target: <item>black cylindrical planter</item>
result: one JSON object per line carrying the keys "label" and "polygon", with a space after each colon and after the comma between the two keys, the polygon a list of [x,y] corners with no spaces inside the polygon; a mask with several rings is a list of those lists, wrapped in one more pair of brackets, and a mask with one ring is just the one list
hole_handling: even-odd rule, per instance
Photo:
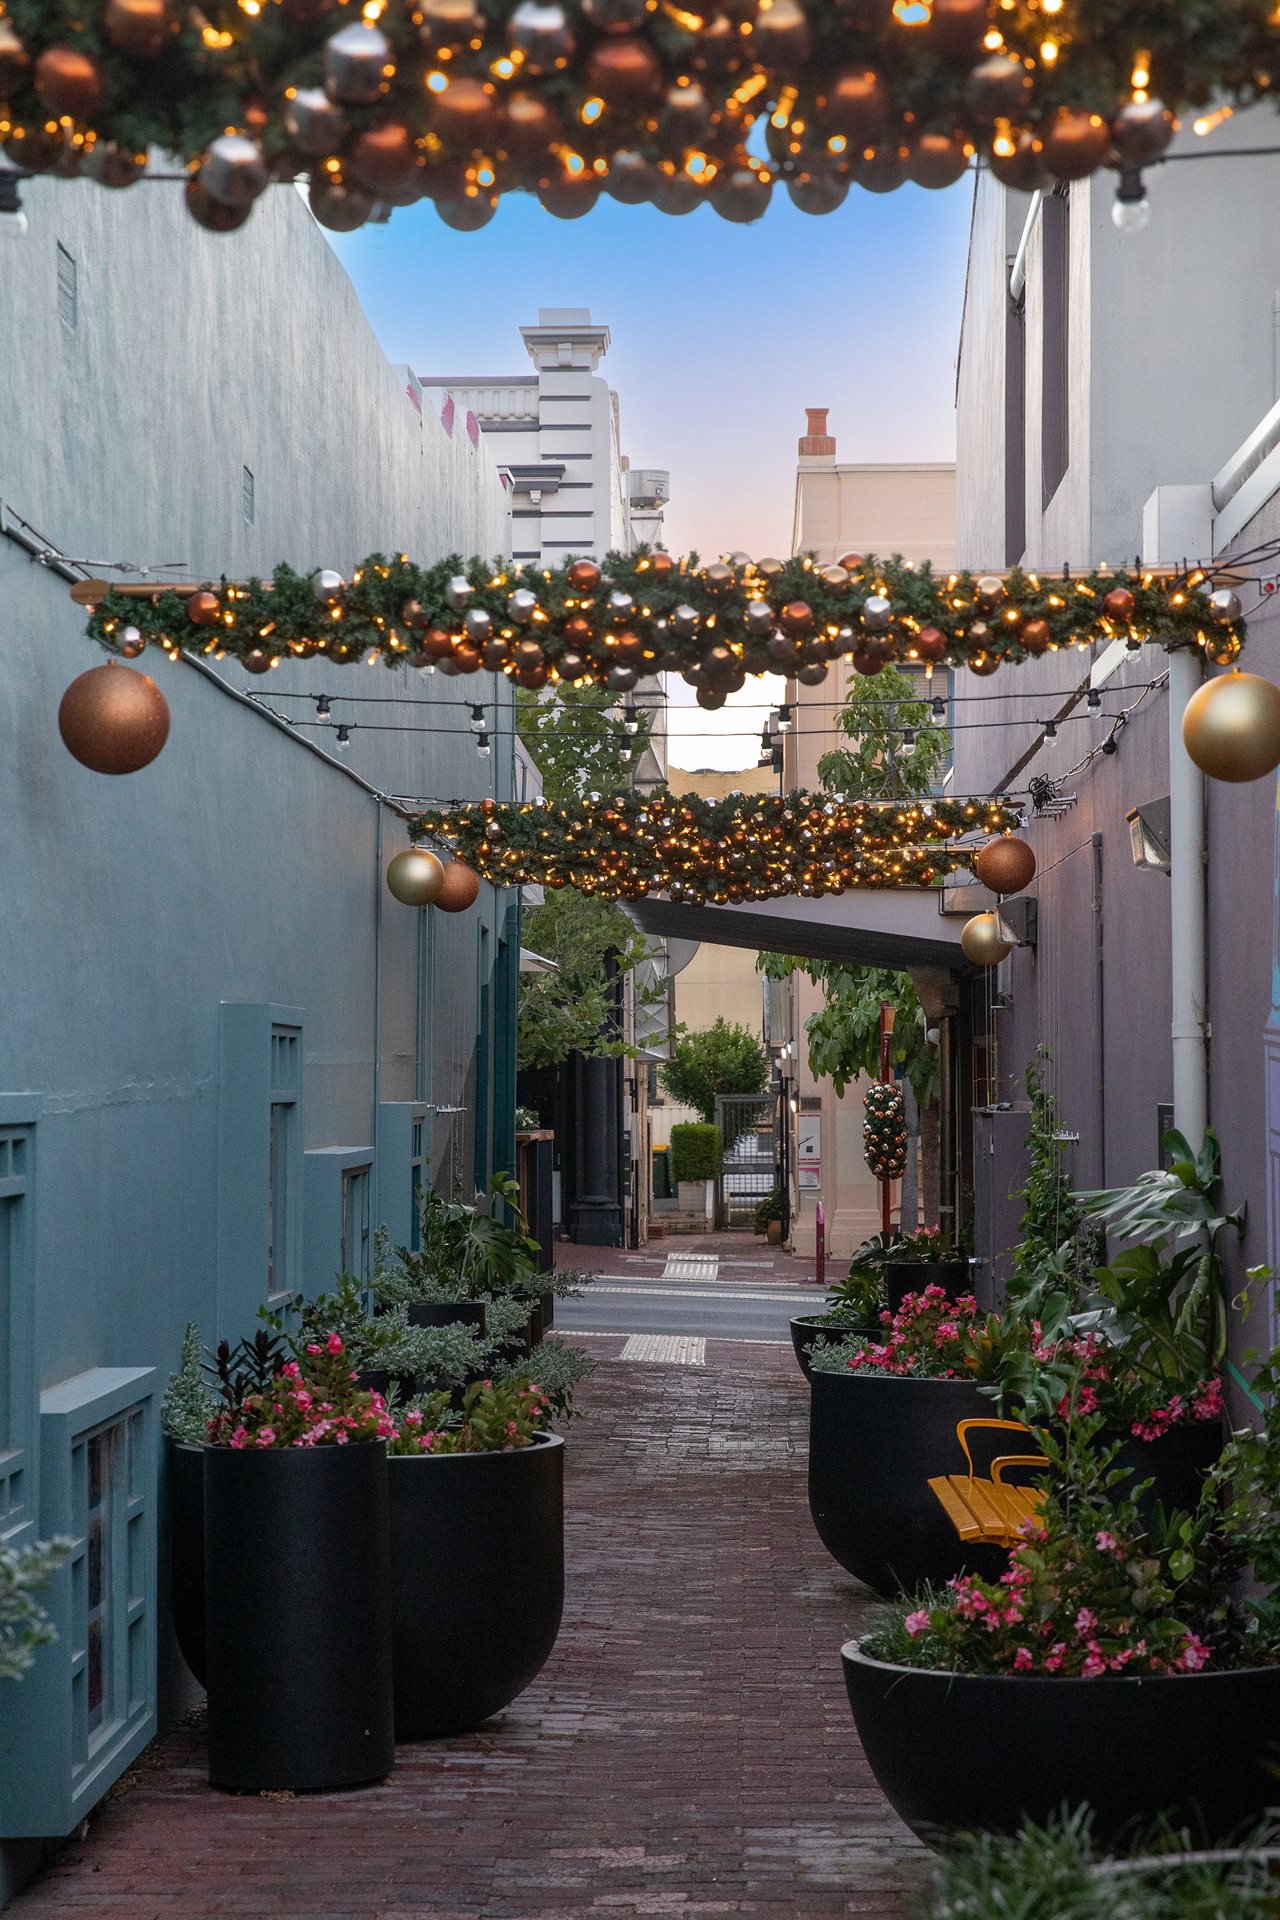
{"label": "black cylindrical planter", "polygon": [[542,1312],[542,1324],[544,1334],[553,1327],[555,1318],[555,1295],[553,1291],[547,1291],[540,1296]]}
{"label": "black cylindrical planter", "polygon": [[169,1524],[170,1608],[174,1630],[181,1655],[195,1679],[204,1686],[206,1665],[205,1642],[204,1447],[170,1441],[166,1451]]}
{"label": "black cylindrical planter", "polygon": [[381,1779],[393,1766],[388,1462],[382,1442],[298,1449],[204,1449],[209,1778],[212,1785],[242,1792],[333,1789]]}
{"label": "black cylindrical planter", "polygon": [[824,1315],[799,1316],[789,1321],[793,1349],[805,1378],[809,1380],[811,1372],[810,1359],[813,1346],[820,1337],[838,1341],[857,1334],[874,1339],[884,1331],[877,1322],[870,1320],[852,1320],[842,1323],[832,1322]]}
{"label": "black cylindrical planter", "polygon": [[[930,1478],[968,1471],[955,1431],[962,1418],[995,1418],[993,1403],[970,1380],[914,1379],[816,1371],[811,1376],[809,1503],[815,1526],[827,1550],[848,1572],[885,1596],[973,1571],[995,1577],[1008,1566],[1007,1550],[991,1545],[965,1546],[928,1483]],[[999,1443],[984,1449],[977,1434],[972,1443],[976,1462],[999,1453],[1035,1451],[1006,1432],[988,1436]]]}
{"label": "black cylindrical planter", "polygon": [[970,1291],[970,1274],[968,1262],[963,1260],[941,1262],[891,1263],[886,1268],[886,1286],[888,1306],[891,1313],[897,1314],[907,1295],[923,1293],[930,1286],[941,1287],[949,1299],[957,1299]]}
{"label": "black cylindrical planter", "polygon": [[555,1645],[563,1608],[563,1440],[548,1434],[532,1447],[508,1451],[390,1458],[396,1740],[438,1738],[472,1729],[515,1699],[535,1679]]}
{"label": "black cylindrical planter", "polygon": [[880,1787],[904,1822],[929,1844],[952,1829],[1015,1832],[1024,1817],[1040,1823],[1087,1802],[1093,1812],[1095,1836],[1105,1844],[1131,1825],[1146,1825],[1158,1817],[1191,1824],[1199,1839],[1223,1840],[1251,1826],[1275,1800],[1275,1767],[1280,1754],[1280,1667],[1145,1678],[1110,1676],[1096,1679],[969,1675],[920,1670],[869,1660],[852,1640],[842,1650],[846,1685],[860,1741]]}
{"label": "black cylindrical planter", "polygon": [[484,1301],[469,1301],[453,1302],[414,1302],[408,1306],[408,1320],[410,1325],[421,1327],[437,1327],[459,1324],[469,1327],[481,1338],[486,1331],[486,1313]]}
{"label": "black cylindrical planter", "polygon": [[[1212,1468],[1222,1451],[1225,1437],[1222,1419],[1181,1424],[1151,1442],[1127,1437],[1114,1463],[1131,1471],[1133,1478],[1116,1489],[1120,1498],[1136,1497],[1143,1512],[1159,1501],[1167,1511],[1193,1512],[1199,1500],[1204,1475]],[[1139,1495],[1136,1488],[1149,1479],[1152,1483],[1148,1491]]]}

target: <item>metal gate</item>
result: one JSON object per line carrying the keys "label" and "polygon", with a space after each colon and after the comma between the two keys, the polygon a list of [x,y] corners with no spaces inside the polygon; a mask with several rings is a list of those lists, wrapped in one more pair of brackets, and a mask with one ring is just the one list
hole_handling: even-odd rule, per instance
{"label": "metal gate", "polygon": [[767,1197],[778,1182],[778,1094],[772,1091],[757,1095],[718,1095],[716,1099],[716,1121],[723,1143],[723,1160],[718,1193],[717,1224],[721,1229],[751,1227],[756,1206]]}

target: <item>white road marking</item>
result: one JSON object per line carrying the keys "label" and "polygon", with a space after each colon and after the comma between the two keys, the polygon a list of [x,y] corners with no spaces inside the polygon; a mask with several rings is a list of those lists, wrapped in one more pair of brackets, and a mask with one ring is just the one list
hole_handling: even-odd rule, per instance
{"label": "white road marking", "polygon": [[662,1276],[666,1280],[676,1280],[714,1282],[717,1277],[719,1261],[716,1255],[677,1254],[672,1253],[667,1258]]}
{"label": "white road marking", "polygon": [[[693,1300],[716,1300],[726,1303],[741,1301],[766,1302],[779,1305],[798,1304],[816,1305],[820,1297],[812,1293],[772,1293],[748,1292],[737,1287],[725,1287],[713,1292],[658,1285],[618,1285],[596,1282],[583,1297],[583,1303],[596,1295],[619,1294],[634,1298],[665,1297]],[[567,1309],[582,1302],[569,1302]]]}
{"label": "white road marking", "polygon": [[678,1335],[636,1334],[628,1337],[620,1356],[623,1361],[631,1361],[692,1366],[705,1366],[706,1339]]}

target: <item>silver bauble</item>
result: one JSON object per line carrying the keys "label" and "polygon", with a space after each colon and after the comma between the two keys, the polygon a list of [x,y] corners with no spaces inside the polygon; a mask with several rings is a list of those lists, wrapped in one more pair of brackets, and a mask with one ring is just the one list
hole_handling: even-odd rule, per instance
{"label": "silver bauble", "polygon": [[885,596],[874,594],[867,598],[863,606],[862,617],[863,626],[868,631],[884,631],[890,626],[892,615],[892,604]]}
{"label": "silver bauble", "polygon": [[538,604],[536,595],[530,589],[520,588],[511,594],[508,601],[508,612],[513,623],[522,626],[530,624],[537,609]]}
{"label": "silver bauble", "polygon": [[465,576],[458,575],[451,578],[445,587],[445,599],[448,606],[454,613],[463,611],[471,597],[473,590]]}
{"label": "silver bauble", "polygon": [[371,105],[379,99],[388,71],[394,69],[391,45],[386,36],[377,28],[363,23],[352,23],[331,36],[323,49],[327,91],[333,99],[352,105]]}
{"label": "silver bauble", "polygon": [[1243,607],[1239,595],[1231,588],[1219,588],[1212,593],[1209,601],[1211,616],[1214,620],[1222,624],[1230,624],[1242,618]]}
{"label": "silver bauble", "polygon": [[319,572],[316,578],[315,587],[317,595],[325,604],[333,605],[345,591],[346,583],[342,575],[332,570],[327,569]]}
{"label": "silver bauble", "polygon": [[291,140],[295,146],[308,155],[323,156],[337,152],[348,131],[348,121],[341,109],[320,87],[299,88],[287,105],[285,113],[285,126]]}
{"label": "silver bauble", "polygon": [[675,609],[671,618],[673,630],[677,637],[684,639],[692,637],[698,629],[699,619],[697,612],[690,606],[683,603]]}
{"label": "silver bauble", "polygon": [[609,596],[609,611],[619,621],[630,619],[634,611],[634,601],[632,596],[624,592],[615,590]]}
{"label": "silver bauble", "polygon": [[262,153],[256,144],[241,134],[228,133],[220,136],[211,143],[200,171],[199,182],[204,191],[221,205],[238,209],[248,208],[269,184],[269,171]]}
{"label": "silver bauble", "polygon": [[745,624],[748,632],[754,636],[767,637],[772,632],[774,624],[774,613],[767,601],[755,600],[748,604],[745,614]]}
{"label": "silver bauble", "polygon": [[492,637],[493,623],[490,615],[485,609],[475,608],[466,612],[463,625],[467,640],[474,644],[483,645]]}
{"label": "silver bauble", "polygon": [[541,4],[539,0],[523,0],[511,15],[508,28],[510,46],[523,55],[523,72],[535,76],[548,73],[567,62],[575,47],[575,39],[564,8],[558,4]]}

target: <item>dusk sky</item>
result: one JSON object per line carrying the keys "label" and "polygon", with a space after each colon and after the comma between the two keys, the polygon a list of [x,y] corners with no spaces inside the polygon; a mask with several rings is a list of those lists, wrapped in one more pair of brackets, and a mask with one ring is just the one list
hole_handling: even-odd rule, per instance
{"label": "dusk sky", "polygon": [[[612,346],[600,370],[619,394],[623,448],[633,466],[670,469],[672,490],[664,534],[670,551],[784,553],[790,550],[796,447],[807,405],[827,405],[840,459],[945,460],[954,454],[954,382],[972,185],[967,179],[943,194],[909,188],[881,197],[855,188],[837,213],[819,218],[803,215],[778,191],[761,223],[731,226],[707,208],[681,219],[603,199],[583,220],[561,222],[523,194],[505,196],[492,223],[479,234],[457,234],[439,221],[429,203],[396,211],[390,223],[334,239],[386,354],[425,373],[459,376],[525,372],[529,366],[518,331],[544,306],[586,306],[611,329]],[[677,756],[687,765],[749,765],[756,758],[752,741],[728,738],[727,729],[761,725],[761,688],[742,717],[686,714],[697,735]],[[675,681],[673,702],[693,694]]]}

